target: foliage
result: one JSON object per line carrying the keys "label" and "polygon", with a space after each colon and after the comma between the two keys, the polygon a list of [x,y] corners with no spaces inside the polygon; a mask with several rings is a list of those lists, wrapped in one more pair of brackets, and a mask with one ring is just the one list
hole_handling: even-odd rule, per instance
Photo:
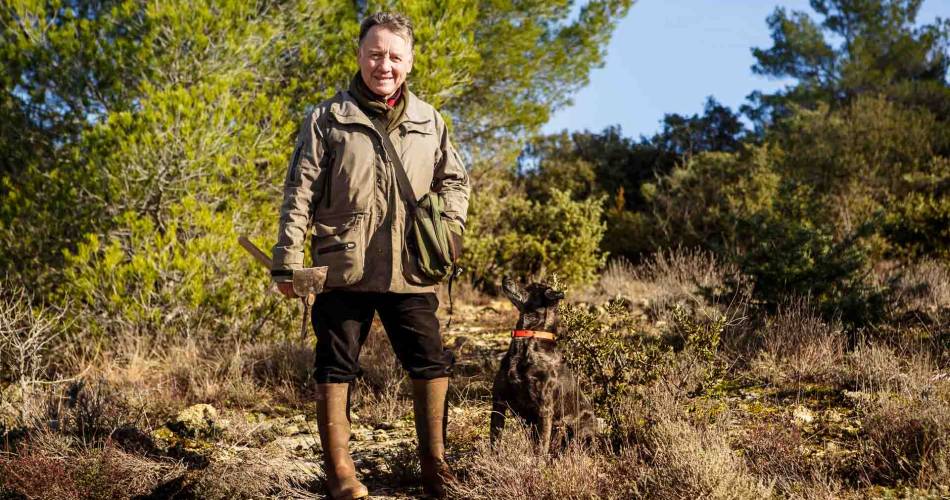
{"label": "foliage", "polygon": [[938,178],[945,173],[946,165],[934,160],[938,150],[944,148],[943,128],[927,110],[901,107],[879,96],[860,96],[847,106],[833,111],[824,103],[814,110],[798,109],[780,126],[773,129],[767,136],[782,148],[784,155],[777,163],[778,171],[790,182],[809,190],[809,199],[815,203],[812,219],[834,226],[842,234],[853,230],[873,218],[878,211],[900,205],[905,196],[916,190],[912,178]]}
{"label": "foliage", "polygon": [[592,281],[597,270],[605,265],[606,255],[598,249],[605,227],[601,221],[601,200],[596,198],[580,201],[573,201],[569,192],[553,189],[550,194],[551,200],[545,203],[530,201],[514,192],[500,199],[484,193],[474,193],[472,212],[468,231],[484,236],[467,240],[464,267],[470,270],[473,283],[481,285],[498,282],[504,274],[526,276],[545,276],[555,273],[567,283],[578,284]]}
{"label": "foliage", "polygon": [[641,136],[638,141],[623,137],[619,126],[608,127],[599,133],[585,132],[561,133],[535,139],[526,146],[519,163],[520,173],[528,187],[528,195],[534,199],[543,198],[545,185],[569,188],[579,200],[593,193],[624,199],[622,208],[633,209],[642,207],[641,186],[659,174],[667,174],[681,159],[705,152],[715,151],[730,152],[737,151],[745,130],[737,115],[711,97],[707,99],[702,115],[683,116],[675,113],[664,115],[661,130],[649,138]]}
{"label": "foliage", "polygon": [[[17,2],[0,9],[1,108],[12,118],[0,126],[0,270],[13,282],[26,284],[57,305],[74,297],[81,328],[93,332],[98,342],[116,339],[124,332],[137,331],[159,339],[163,330],[246,336],[260,333],[263,323],[275,319],[276,300],[261,294],[266,279],[234,245],[237,234],[268,235],[275,233],[277,200],[296,126],[307,108],[346,86],[357,65],[353,57],[360,17],[368,11],[396,8],[415,20],[416,62],[410,84],[416,93],[441,109],[455,125],[456,143],[472,159],[504,158],[505,145],[538,128],[553,109],[566,103],[572,91],[585,83],[589,69],[600,64],[611,29],[631,1],[588,1],[572,19],[562,0],[525,4],[415,0],[400,2],[217,2],[204,1],[141,5],[137,2]],[[536,206],[522,205],[513,229],[530,240],[523,250],[515,250],[511,233],[500,254],[533,271],[560,269],[573,280],[588,280],[603,259],[595,250],[603,228],[582,221],[600,217],[589,206],[561,204],[543,211],[551,224],[538,230],[528,221]],[[473,220],[470,226],[471,242],[493,226]],[[582,228],[576,233],[554,223],[560,216]],[[277,330],[287,326],[287,311],[276,313]],[[479,149],[480,141],[503,146]]]}
{"label": "foliage", "polygon": [[620,409],[619,403],[633,395],[636,387],[653,381],[660,373],[658,369],[669,350],[656,339],[632,332],[633,320],[623,299],[606,302],[601,308],[586,308],[580,305],[569,304],[560,306],[559,316],[561,323],[561,349],[567,360],[585,380],[592,390],[590,394],[599,416],[606,419],[610,429],[621,429],[627,427],[626,416]]}
{"label": "foliage", "polygon": [[[812,106],[818,103],[846,103],[861,94],[886,93],[908,103],[925,104],[933,110],[946,110],[950,97],[946,84],[947,72],[950,62],[947,52],[950,41],[950,20],[939,20],[934,24],[917,26],[916,19],[923,0],[873,0],[856,2],[849,0],[811,0],[810,5],[821,18],[817,21],[804,12],[791,11],[778,7],[768,19],[773,45],[767,49],[755,48],[753,54],[757,61],[753,68],[756,73],[773,77],[794,79],[795,83],[773,94],[753,93],[750,97],[751,104],[743,108],[757,121],[760,128],[787,114],[789,104]],[[942,121],[950,117],[943,113]]]}
{"label": "foliage", "polygon": [[737,246],[743,244],[739,232],[739,220],[749,219],[752,215],[770,211],[773,200],[777,196],[780,178],[775,171],[773,158],[778,154],[766,146],[751,147],[740,154],[730,153],[709,153],[698,155],[671,171],[669,175],[658,177],[655,182],[643,185],[643,193],[649,204],[649,237],[655,249],[679,244],[689,247],[704,247],[728,255],[735,252]]}
{"label": "foliage", "polygon": [[599,306],[585,306],[577,304],[561,305],[559,312],[561,349],[569,363],[574,367],[591,389],[590,395],[599,416],[605,419],[610,432],[620,433],[637,425],[629,419],[636,417],[624,411],[624,402],[638,398],[638,389],[649,385],[661,377],[667,377],[669,364],[685,359],[689,359],[690,369],[685,371],[695,380],[668,381],[674,384],[691,382],[700,385],[715,374],[714,358],[718,349],[720,336],[725,326],[725,320],[722,316],[712,321],[697,321],[683,308],[677,305],[673,310],[670,334],[666,337],[653,336],[636,331],[629,303],[624,299],[612,299]]}

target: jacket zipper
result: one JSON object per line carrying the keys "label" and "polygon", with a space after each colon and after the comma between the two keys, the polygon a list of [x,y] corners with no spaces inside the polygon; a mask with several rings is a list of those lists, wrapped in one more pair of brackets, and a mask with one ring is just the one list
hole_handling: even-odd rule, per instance
{"label": "jacket zipper", "polygon": [[355,242],[348,242],[329,246],[322,249],[318,249],[317,252],[318,255],[340,251],[349,250],[355,248],[356,244]]}

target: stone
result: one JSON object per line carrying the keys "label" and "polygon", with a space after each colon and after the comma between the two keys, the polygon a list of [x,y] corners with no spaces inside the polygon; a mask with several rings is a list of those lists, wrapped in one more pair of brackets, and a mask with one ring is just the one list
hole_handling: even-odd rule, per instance
{"label": "stone", "polygon": [[293,436],[302,432],[300,428],[295,424],[289,424],[285,426],[281,426],[279,433],[283,436]]}
{"label": "stone", "polygon": [[799,422],[805,424],[809,424],[813,422],[815,418],[813,413],[807,408],[803,406],[797,406],[793,411],[793,417]]}
{"label": "stone", "polygon": [[183,410],[178,414],[170,427],[178,433],[191,436],[197,436],[212,434],[216,429],[215,425],[218,420],[218,412],[213,406],[206,404],[196,404]]}

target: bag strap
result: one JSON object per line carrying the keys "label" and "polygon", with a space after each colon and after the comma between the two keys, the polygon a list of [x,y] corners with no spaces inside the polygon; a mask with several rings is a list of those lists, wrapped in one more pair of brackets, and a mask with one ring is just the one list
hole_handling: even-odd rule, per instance
{"label": "bag strap", "polygon": [[[414,216],[418,206],[417,200],[413,191],[405,169],[397,152],[389,136],[386,126],[379,117],[374,118],[370,116],[370,121],[380,136],[382,144],[390,161],[394,166],[398,186],[404,199],[408,204],[411,216]],[[461,273],[462,269],[453,263],[453,268],[450,274],[448,286],[449,302],[449,318],[446,328],[448,328],[451,324],[453,314],[452,293],[452,284],[455,278]]]}
{"label": "bag strap", "polygon": [[386,125],[378,117],[369,119],[381,138],[382,145],[386,151],[386,155],[394,166],[398,186],[404,200],[408,203],[410,210],[410,214],[414,215],[417,209],[417,200],[404,167],[398,154],[388,134]]}

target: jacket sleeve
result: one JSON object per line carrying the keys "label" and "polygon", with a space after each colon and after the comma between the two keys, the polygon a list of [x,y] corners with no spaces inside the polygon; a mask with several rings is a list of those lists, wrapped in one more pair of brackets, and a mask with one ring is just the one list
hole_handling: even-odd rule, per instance
{"label": "jacket sleeve", "polygon": [[275,277],[280,281],[280,271],[303,268],[304,246],[314,199],[314,192],[325,180],[325,170],[322,166],[325,152],[323,136],[316,123],[316,112],[311,112],[303,121],[300,127],[293,155],[289,164],[283,188],[283,201],[281,205],[277,241],[273,249],[273,269]]}
{"label": "jacket sleeve", "polygon": [[460,156],[452,144],[447,127],[441,115],[436,112],[437,131],[440,135],[439,155],[436,161],[433,178],[433,191],[442,195],[445,205],[446,214],[464,226],[466,220],[469,201],[470,187],[470,178]]}

